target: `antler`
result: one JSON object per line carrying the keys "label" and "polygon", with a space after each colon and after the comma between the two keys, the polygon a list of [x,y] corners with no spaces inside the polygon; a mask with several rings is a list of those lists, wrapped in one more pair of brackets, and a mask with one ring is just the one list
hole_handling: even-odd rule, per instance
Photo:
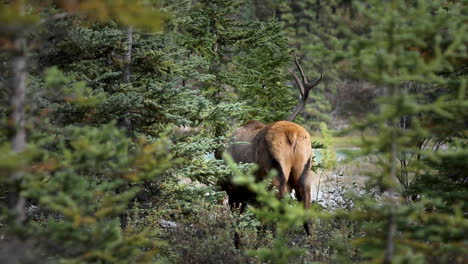
{"label": "antler", "polygon": [[319,78],[316,79],[311,82],[308,81],[301,66],[295,53],[294,52],[295,62],[295,63],[300,72],[302,79],[301,81],[300,79],[290,67],[289,71],[293,77],[295,82],[298,87],[300,92],[300,96],[298,104],[297,104],[292,113],[288,116],[287,121],[293,121],[302,110],[304,108],[308,98],[310,90],[321,82],[323,75],[322,77],[322,73]]}

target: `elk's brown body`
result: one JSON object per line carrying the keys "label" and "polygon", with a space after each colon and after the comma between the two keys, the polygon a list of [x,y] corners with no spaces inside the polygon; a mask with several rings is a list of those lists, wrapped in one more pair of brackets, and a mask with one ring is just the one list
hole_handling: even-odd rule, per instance
{"label": "elk's brown body", "polygon": [[[286,121],[279,121],[266,125],[258,121],[254,120],[249,121],[235,131],[232,137],[234,143],[229,146],[227,151],[233,158],[236,162],[255,163],[259,166],[256,175],[258,181],[263,180],[269,171],[273,169],[277,169],[278,175],[273,181],[273,185],[278,189],[279,198],[283,198],[284,194],[293,190],[298,200],[303,202],[306,209],[311,206],[311,152],[312,152],[310,135],[304,128],[292,122],[302,110],[306,104],[310,89],[314,87],[320,83],[322,76],[314,81],[310,82],[306,78],[303,70],[295,56],[295,62],[301,74],[301,79],[290,69],[293,78],[300,91],[300,98],[296,107]],[[241,211],[243,211],[247,202],[255,197],[249,190],[244,187],[237,186],[228,181],[223,181],[220,186],[227,192],[230,205],[241,205]],[[307,233],[310,234],[308,224],[305,222],[304,227]]]}
{"label": "elk's brown body", "polygon": [[272,169],[278,170],[278,176],[274,179],[273,183],[278,189],[280,197],[283,197],[285,193],[294,190],[298,199],[304,201],[306,207],[310,207],[310,200],[311,180],[310,176],[311,158],[311,142],[309,134],[304,128],[294,123],[287,121],[279,121],[270,124],[259,130],[253,142],[253,146],[256,148],[255,155],[255,163],[259,164],[260,168],[259,174],[261,178]]}
{"label": "elk's brown body", "polygon": [[[242,162],[255,163],[259,166],[256,176],[258,181],[263,180],[269,171],[273,169],[277,170],[278,175],[273,181],[273,185],[278,189],[279,199],[294,189],[296,197],[299,201],[303,201],[305,208],[310,207],[311,201],[311,141],[309,133],[302,127],[292,122],[286,121],[279,121],[266,125],[258,121],[252,120],[236,130],[233,136],[234,142],[227,150],[236,162]],[[222,186],[229,196],[229,203],[232,205],[241,205],[241,211],[243,211],[247,202],[255,197],[247,189],[225,182]],[[307,234],[309,234],[309,226],[304,224]]]}

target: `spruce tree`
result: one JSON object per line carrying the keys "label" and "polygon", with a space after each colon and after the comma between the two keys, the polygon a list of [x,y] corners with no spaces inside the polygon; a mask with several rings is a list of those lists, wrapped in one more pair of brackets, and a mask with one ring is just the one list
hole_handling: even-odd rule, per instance
{"label": "spruce tree", "polygon": [[[463,234],[467,231],[467,221],[463,214],[466,208],[466,174],[461,173],[466,164],[459,160],[466,160],[466,138],[462,131],[467,128],[464,119],[466,108],[465,83],[463,69],[466,58],[466,17],[462,15],[467,8],[456,2],[434,1],[403,1],[375,2],[355,5],[361,16],[368,20],[368,31],[364,34],[353,33],[348,44],[349,58],[358,75],[375,83],[383,89],[379,112],[356,124],[361,131],[373,127],[377,132],[376,137],[365,137],[361,147],[364,154],[377,158],[376,166],[382,173],[372,173],[369,181],[367,194],[356,194],[356,207],[350,216],[364,226],[365,236],[354,244],[362,254],[361,259],[365,261],[371,260],[386,263],[415,262],[452,262],[463,261],[466,241]],[[432,191],[443,188],[444,192]]]}

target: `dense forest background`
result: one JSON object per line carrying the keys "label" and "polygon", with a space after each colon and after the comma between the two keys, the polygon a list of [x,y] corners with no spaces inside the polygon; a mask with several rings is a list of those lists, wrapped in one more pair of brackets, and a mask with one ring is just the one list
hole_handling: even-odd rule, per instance
{"label": "dense forest background", "polygon": [[[281,1],[277,0],[133,0],[0,0],[0,263],[436,263],[468,263],[468,114],[467,79],[468,7],[465,1],[449,0],[420,1],[400,0],[330,0]],[[215,159],[215,153],[224,149],[233,130],[248,120],[255,119],[266,123],[285,119],[295,106],[299,93],[288,70],[293,69],[296,55],[310,80],[323,74],[322,83],[311,91],[309,102],[297,122],[310,132],[314,141],[314,206],[306,210],[291,197],[278,200],[268,181],[255,182],[252,164],[234,164],[227,155],[225,160]],[[245,213],[230,208],[218,183],[227,179],[256,192],[258,203],[251,204]],[[311,221],[312,235],[306,236],[302,228],[303,221]]]}

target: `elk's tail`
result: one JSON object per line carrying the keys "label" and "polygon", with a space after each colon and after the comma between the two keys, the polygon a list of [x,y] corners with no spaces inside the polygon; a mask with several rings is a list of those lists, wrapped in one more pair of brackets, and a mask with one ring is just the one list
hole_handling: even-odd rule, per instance
{"label": "elk's tail", "polygon": [[297,138],[297,134],[295,133],[288,133],[287,136],[287,138],[289,142],[291,145],[293,153],[295,152],[296,148]]}

